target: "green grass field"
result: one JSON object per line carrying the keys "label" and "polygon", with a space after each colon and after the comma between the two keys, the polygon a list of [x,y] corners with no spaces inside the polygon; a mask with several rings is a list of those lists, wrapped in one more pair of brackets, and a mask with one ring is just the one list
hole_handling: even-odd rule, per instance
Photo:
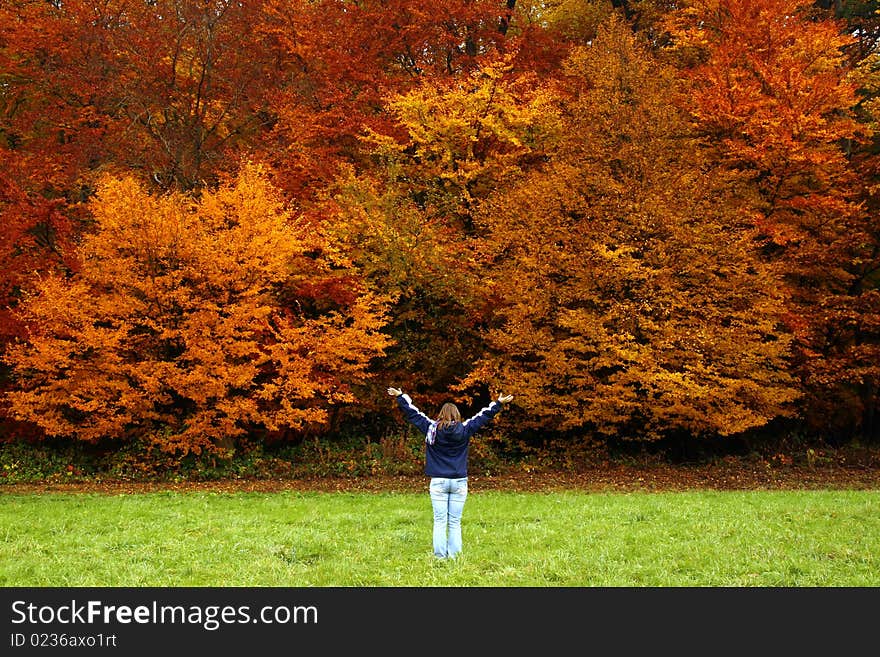
{"label": "green grass field", "polygon": [[559,493],[471,492],[463,516],[464,553],[457,561],[436,561],[431,554],[431,512],[427,493],[154,493],[134,495],[64,494],[0,494],[0,586],[409,586],[640,587],[717,586],[880,586],[880,490],[835,491],[612,493]]}

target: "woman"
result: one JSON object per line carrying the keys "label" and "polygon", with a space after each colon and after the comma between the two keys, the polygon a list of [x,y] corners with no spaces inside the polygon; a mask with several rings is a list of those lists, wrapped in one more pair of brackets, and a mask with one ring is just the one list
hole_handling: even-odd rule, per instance
{"label": "woman", "polygon": [[503,404],[513,399],[511,395],[501,395],[473,417],[463,422],[458,408],[453,403],[444,403],[436,420],[430,419],[415,406],[410,397],[397,388],[389,387],[387,391],[389,395],[396,397],[398,405],[407,420],[426,435],[425,474],[431,477],[429,490],[434,514],[433,537],[433,552],[437,558],[455,557],[462,550],[461,519],[464,505],[467,495],[467,467],[469,440],[477,431],[488,423],[501,409]]}

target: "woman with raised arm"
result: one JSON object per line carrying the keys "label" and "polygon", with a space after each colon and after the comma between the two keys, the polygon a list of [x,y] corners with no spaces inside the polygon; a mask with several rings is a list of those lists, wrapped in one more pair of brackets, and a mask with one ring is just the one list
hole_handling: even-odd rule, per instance
{"label": "woman with raised arm", "polygon": [[444,403],[436,419],[432,419],[423,413],[413,404],[412,399],[399,388],[389,387],[387,391],[389,395],[396,397],[397,403],[407,420],[419,429],[425,436],[425,474],[431,477],[429,489],[434,514],[433,535],[433,553],[438,558],[454,557],[460,553],[462,548],[461,518],[468,491],[467,482],[468,449],[470,438],[502,409],[502,405],[513,399],[511,395],[501,395],[471,418],[462,422],[459,410],[454,403]]}

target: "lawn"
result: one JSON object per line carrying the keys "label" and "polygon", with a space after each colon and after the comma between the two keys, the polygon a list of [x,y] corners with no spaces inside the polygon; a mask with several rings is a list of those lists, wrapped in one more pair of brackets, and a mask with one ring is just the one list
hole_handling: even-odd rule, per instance
{"label": "lawn", "polygon": [[607,493],[575,492],[544,493],[472,491],[463,514],[464,553],[457,561],[436,561],[430,553],[431,513],[427,493],[284,492],[268,493],[159,492],[130,495],[84,494],[0,494],[0,586],[292,586],[296,587],[355,586],[679,587],[880,586],[880,490],[796,490],[792,491],[706,491]]}

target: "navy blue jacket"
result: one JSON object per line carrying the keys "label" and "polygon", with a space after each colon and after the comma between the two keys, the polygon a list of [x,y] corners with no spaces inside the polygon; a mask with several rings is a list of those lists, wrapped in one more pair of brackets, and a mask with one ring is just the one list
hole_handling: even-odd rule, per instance
{"label": "navy blue jacket", "polygon": [[467,478],[467,468],[469,440],[477,431],[488,423],[503,407],[499,401],[493,401],[470,419],[437,429],[435,421],[429,418],[417,408],[407,394],[397,395],[397,402],[406,419],[426,435],[426,449],[425,474],[432,477],[453,478]]}

